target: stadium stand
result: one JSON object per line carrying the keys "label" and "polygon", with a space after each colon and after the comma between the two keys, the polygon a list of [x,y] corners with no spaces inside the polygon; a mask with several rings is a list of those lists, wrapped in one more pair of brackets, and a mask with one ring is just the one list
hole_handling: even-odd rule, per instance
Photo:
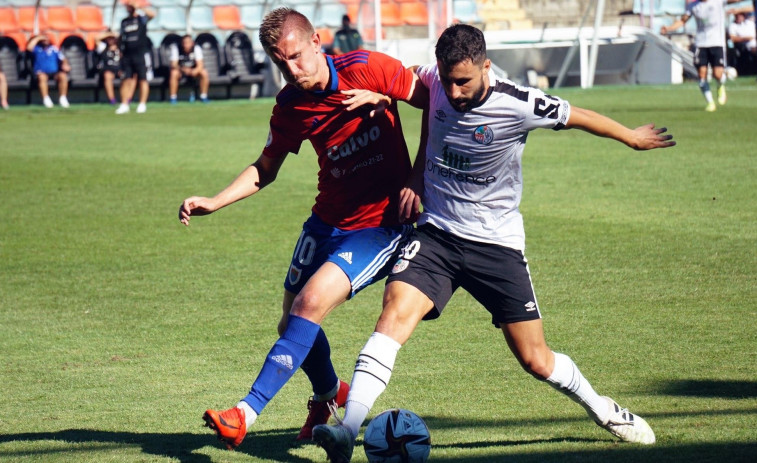
{"label": "stadium stand", "polygon": [[399,26],[404,24],[401,13],[399,4],[386,2],[381,4],[381,22],[383,26]]}
{"label": "stadium stand", "polygon": [[[71,68],[69,72],[69,94],[80,93],[82,97],[71,96],[78,101],[86,101],[90,98],[94,101],[97,97],[96,92],[92,91],[98,87],[98,79],[95,72],[95,65],[92,51],[88,50],[84,39],[77,35],[70,35],[61,41],[61,50],[65,56]],[[78,90],[87,90],[85,93]]]}
{"label": "stadium stand", "polygon": [[9,92],[9,99],[12,104],[29,104],[31,100],[31,78],[25,66],[25,53],[12,38],[5,36],[0,36],[0,63],[7,80]]}
{"label": "stadium stand", "polygon": [[218,28],[222,30],[231,31],[241,30],[245,27],[241,21],[241,14],[238,8],[234,5],[213,6],[213,21]]}
{"label": "stadium stand", "polygon": [[230,90],[230,98],[239,95],[240,89],[249,96],[250,88],[250,84],[262,84],[264,80],[262,72],[263,63],[256,63],[254,57],[252,43],[248,35],[241,31],[236,31],[229,35],[224,46],[224,50],[228,66],[227,75],[231,78],[232,82]]}
{"label": "stadium stand", "polygon": [[210,90],[209,95],[213,98],[217,96],[213,89],[220,87],[223,89],[223,98],[230,98],[231,86],[232,80],[226,73],[226,65],[224,53],[216,37],[210,33],[201,33],[195,40],[196,45],[202,49],[204,65],[208,73],[210,86]]}
{"label": "stadium stand", "polygon": [[[105,23],[104,18],[104,10],[94,5],[81,4],[76,6],[76,27],[82,31],[91,32],[97,32],[106,30],[108,28]],[[110,20],[110,16],[108,16],[108,20]]]}
{"label": "stadium stand", "polygon": [[48,27],[52,30],[60,32],[72,32],[76,30],[77,26],[74,17],[74,11],[66,6],[53,6],[46,9]]}
{"label": "stadium stand", "polygon": [[[344,4],[336,2],[322,3],[320,10],[316,20],[318,27],[341,28],[341,19],[343,15],[347,13],[347,9]],[[353,23],[356,18],[350,16]]]}
{"label": "stadium stand", "polygon": [[242,5],[240,8],[240,20],[244,28],[255,30],[259,28],[263,16],[264,6],[265,5],[259,4],[253,5]]}
{"label": "stadium stand", "polygon": [[182,7],[173,6],[171,7],[163,7],[157,10],[157,16],[156,21],[158,28],[170,31],[185,31],[187,26],[186,17],[186,9]]}
{"label": "stadium stand", "polygon": [[481,24],[483,21],[478,12],[478,3],[474,0],[453,0],[453,16],[456,22],[459,22],[469,24]]}
{"label": "stadium stand", "polygon": [[402,23],[413,26],[427,26],[429,13],[425,3],[417,1],[410,2],[406,0],[399,4],[400,16]]}
{"label": "stadium stand", "polygon": [[0,33],[5,34],[12,32],[20,32],[21,28],[17,17],[15,9],[10,7],[0,7]]}
{"label": "stadium stand", "polygon": [[[22,30],[26,32],[35,32],[35,20],[36,8],[33,6],[24,6],[17,9],[19,24]],[[47,24],[45,10],[40,8],[37,20],[38,24],[38,32],[43,32],[48,29]]]}
{"label": "stadium stand", "polygon": [[199,5],[191,8],[189,12],[189,23],[192,31],[211,31],[216,29],[217,27],[214,21],[214,15],[212,7]]}
{"label": "stadium stand", "polygon": [[18,31],[20,32],[9,32],[2,35],[4,37],[14,40],[18,46],[19,50],[25,50],[27,43],[27,38],[25,33]]}

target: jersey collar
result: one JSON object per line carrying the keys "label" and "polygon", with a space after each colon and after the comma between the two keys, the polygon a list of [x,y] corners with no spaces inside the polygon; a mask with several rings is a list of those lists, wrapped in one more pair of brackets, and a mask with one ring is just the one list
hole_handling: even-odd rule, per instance
{"label": "jersey collar", "polygon": [[338,77],[332,57],[328,55],[324,55],[326,59],[329,69],[329,80],[325,90],[312,92],[312,93],[323,95],[333,93],[337,91],[339,82]]}

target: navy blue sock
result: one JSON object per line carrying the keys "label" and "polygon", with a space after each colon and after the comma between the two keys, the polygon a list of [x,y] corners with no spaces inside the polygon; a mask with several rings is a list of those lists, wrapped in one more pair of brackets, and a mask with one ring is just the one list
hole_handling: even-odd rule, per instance
{"label": "navy blue sock", "polygon": [[249,393],[243,400],[248,403],[255,412],[260,414],[265,406],[294,374],[308,354],[320,330],[319,325],[301,317],[289,315],[287,327],[285,331],[273,346],[266,357],[264,364]]}
{"label": "navy blue sock", "polygon": [[315,395],[322,395],[331,391],[335,386],[338,380],[337,376],[330,358],[330,345],[324,332],[321,328],[310,351],[300,367],[305,372],[311,383]]}

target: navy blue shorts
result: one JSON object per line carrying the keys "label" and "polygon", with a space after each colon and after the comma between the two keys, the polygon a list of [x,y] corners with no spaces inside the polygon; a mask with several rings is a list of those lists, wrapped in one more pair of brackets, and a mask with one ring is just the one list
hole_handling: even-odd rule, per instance
{"label": "navy blue shorts", "polygon": [[708,64],[712,67],[725,67],[724,55],[724,51],[722,47],[705,47],[703,48],[696,48],[694,55],[694,65],[697,67],[707,66]]}
{"label": "navy blue shorts", "polygon": [[404,225],[393,227],[375,227],[357,230],[343,230],[326,224],[314,214],[303,224],[303,230],[296,245],[285,282],[285,289],[297,295],[311,276],[326,262],[332,262],[341,268],[350,280],[352,288],[349,299],[367,286],[386,277],[398,255],[401,244],[412,230],[412,226]]}
{"label": "navy blue shorts", "polygon": [[541,316],[532,285],[526,258],[521,251],[502,246],[463,239],[430,225],[421,225],[408,239],[386,282],[401,281],[416,287],[434,302],[434,307],[423,319],[438,318],[454,292],[460,287],[467,291],[491,313],[493,324],[498,327],[502,323],[511,323],[539,319]]}

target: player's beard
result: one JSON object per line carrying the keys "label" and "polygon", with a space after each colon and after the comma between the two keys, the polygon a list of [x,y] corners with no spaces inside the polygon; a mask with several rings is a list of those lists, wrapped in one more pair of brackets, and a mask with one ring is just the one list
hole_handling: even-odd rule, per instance
{"label": "player's beard", "polygon": [[470,98],[458,98],[453,100],[447,95],[448,100],[451,106],[457,111],[462,112],[466,112],[479,105],[483,98],[486,91],[486,88],[484,80],[482,75],[481,81],[479,86]]}

